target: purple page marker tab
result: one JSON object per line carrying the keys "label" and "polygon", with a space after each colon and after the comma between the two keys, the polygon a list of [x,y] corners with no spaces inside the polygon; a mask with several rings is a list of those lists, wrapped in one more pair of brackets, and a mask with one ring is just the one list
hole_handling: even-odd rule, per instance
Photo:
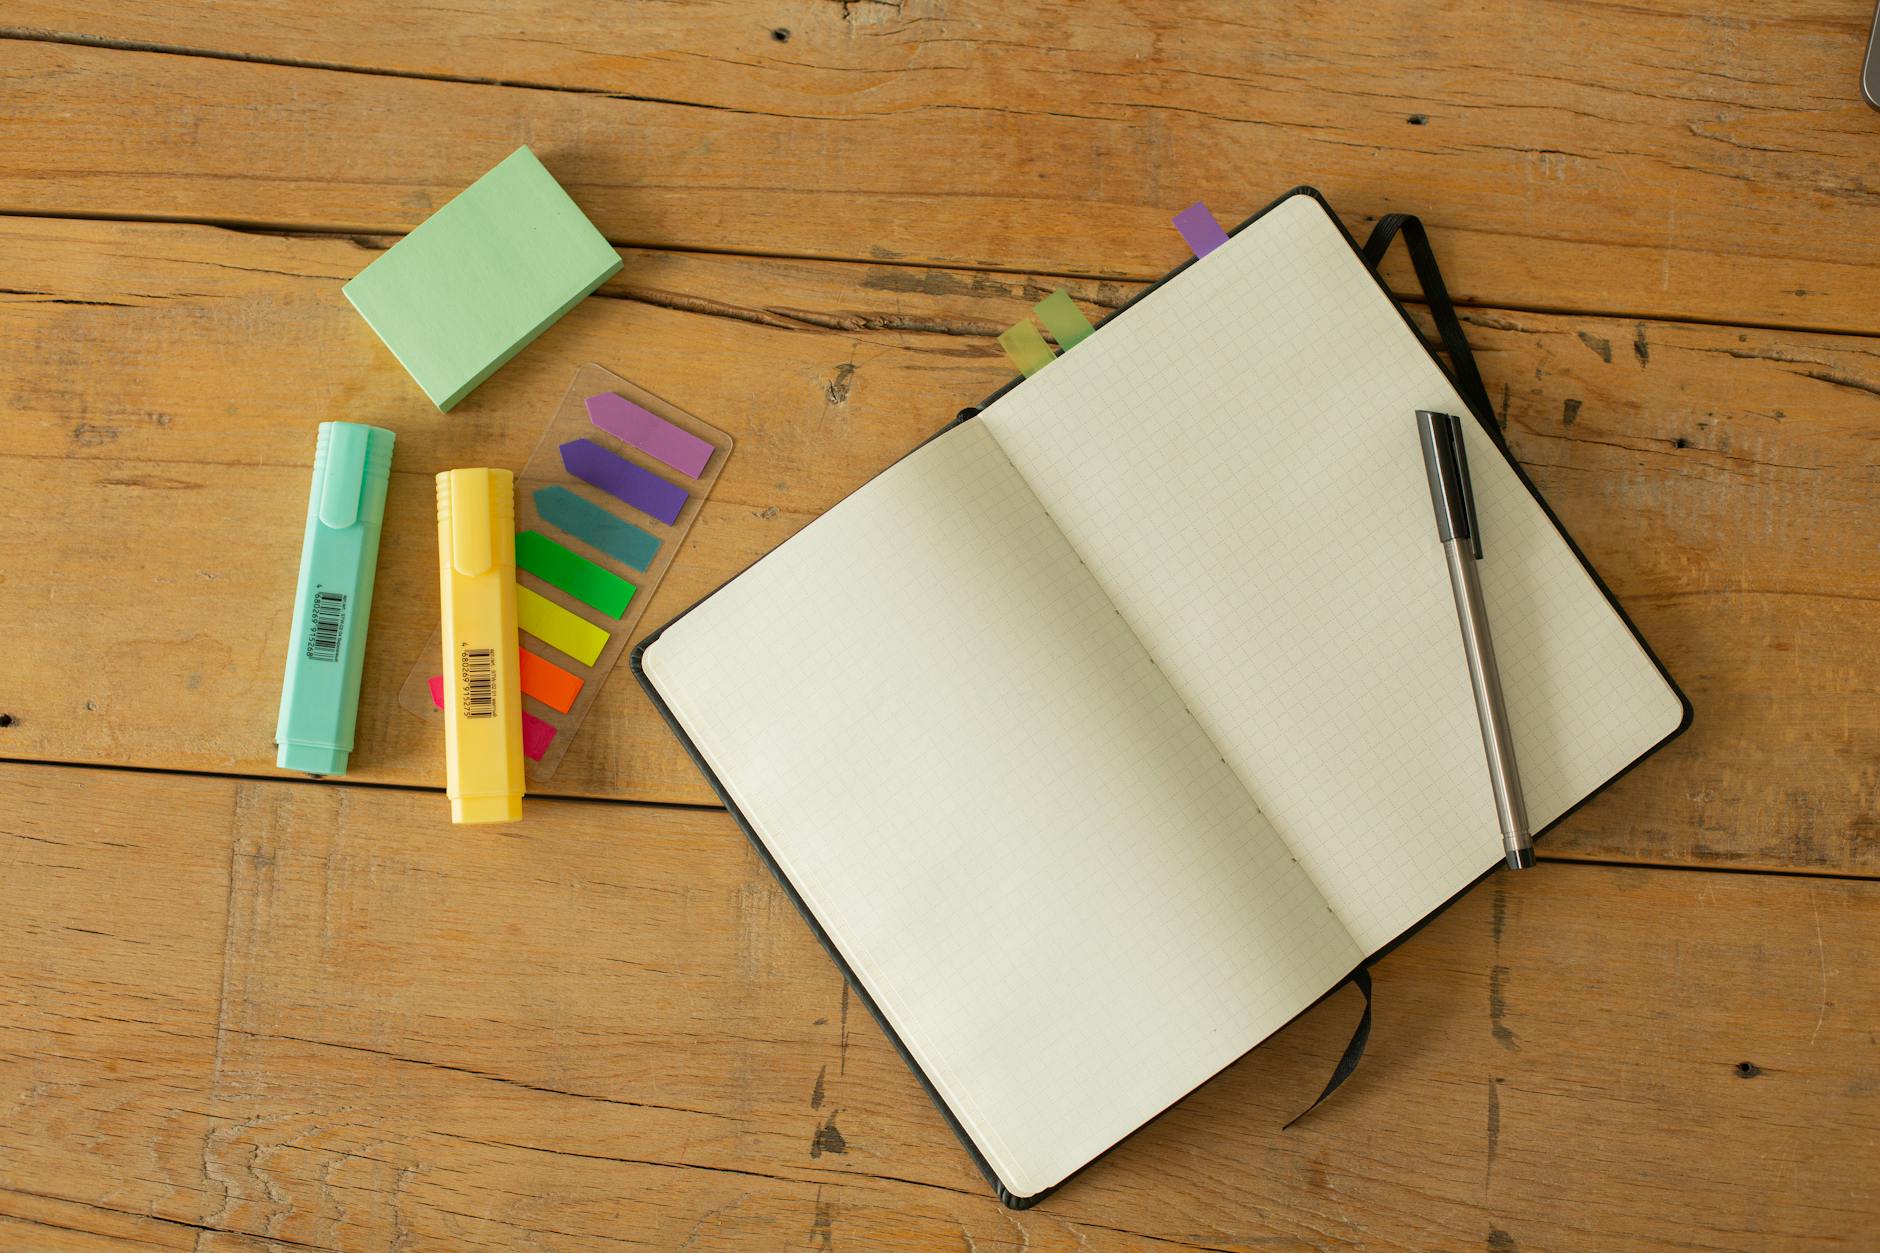
{"label": "purple page marker tab", "polygon": [[586,439],[577,439],[559,446],[560,457],[569,473],[667,525],[674,524],[688,499],[687,491]]}
{"label": "purple page marker tab", "polygon": [[1205,205],[1199,201],[1174,216],[1173,222],[1197,258],[1203,257],[1228,241],[1228,236]]}
{"label": "purple page marker tab", "polygon": [[681,473],[696,478],[700,476],[715,449],[712,444],[659,417],[641,406],[615,393],[604,393],[587,398],[586,407],[592,424]]}

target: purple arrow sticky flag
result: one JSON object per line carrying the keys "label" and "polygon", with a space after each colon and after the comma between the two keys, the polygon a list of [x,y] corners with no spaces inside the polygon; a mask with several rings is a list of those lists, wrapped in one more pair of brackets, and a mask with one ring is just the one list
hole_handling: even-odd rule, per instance
{"label": "purple arrow sticky flag", "polygon": [[688,493],[682,488],[624,459],[587,439],[577,439],[559,446],[560,457],[569,473],[667,525],[674,524],[688,499]]}
{"label": "purple arrow sticky flag", "polygon": [[1173,223],[1198,258],[1203,257],[1216,248],[1228,242],[1228,236],[1203,202],[1197,202],[1173,217]]}
{"label": "purple arrow sticky flag", "polygon": [[641,406],[615,393],[604,393],[587,398],[586,407],[592,424],[681,473],[694,478],[701,476],[715,448],[712,444],[659,417]]}

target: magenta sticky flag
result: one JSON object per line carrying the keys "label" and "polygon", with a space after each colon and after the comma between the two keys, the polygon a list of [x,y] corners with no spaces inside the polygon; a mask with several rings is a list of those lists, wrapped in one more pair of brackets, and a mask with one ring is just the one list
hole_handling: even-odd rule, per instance
{"label": "magenta sticky flag", "polygon": [[531,760],[540,761],[557,734],[555,726],[525,710],[522,714],[522,737],[523,751]]}
{"label": "magenta sticky flag", "polygon": [[614,392],[587,397],[586,406],[592,424],[679,472],[693,478],[701,476],[715,449],[712,444],[688,432]]}

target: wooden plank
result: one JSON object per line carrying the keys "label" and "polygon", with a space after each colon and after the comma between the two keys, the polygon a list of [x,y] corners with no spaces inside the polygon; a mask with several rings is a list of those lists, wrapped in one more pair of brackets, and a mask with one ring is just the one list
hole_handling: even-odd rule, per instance
{"label": "wooden plank", "polygon": [[[1063,0],[1032,10],[1018,39],[1004,6],[947,3],[596,7],[569,0],[400,8],[341,0],[300,21],[270,5],[233,12],[183,3],[17,0],[0,62],[16,91],[0,119],[0,209],[18,213],[142,216],[403,232],[523,141],[532,144],[616,243],[1151,278],[1181,256],[1167,218],[1197,197],[1232,219],[1299,181],[1314,182],[1359,223],[1396,209],[1423,213],[1441,231],[1453,287],[1476,303],[1880,332],[1869,277],[1880,262],[1880,200],[1869,184],[1872,123],[1855,85],[1867,14],[1827,0],[1762,0],[1610,6],[1272,3],[1157,8]],[[35,42],[36,33],[69,40],[151,41],[212,56]],[[228,57],[324,62],[372,73],[229,61]]]}
{"label": "wooden plank", "polygon": [[1002,1214],[927,1100],[724,814],[543,801],[522,828],[467,836],[443,823],[434,797],[389,789],[0,766],[3,907],[13,941],[0,950],[0,1213],[91,1206],[150,1220],[156,1242],[176,1223],[315,1247],[516,1245],[750,1247],[961,1244],[985,1248],[1302,1245],[1772,1248],[1870,1228],[1880,1214],[1871,1165],[1880,1128],[1880,1060],[1873,1047],[1880,884],[1555,864],[1487,883],[1381,963],[1371,1055],[1344,1093],[1289,1133],[1278,1128],[1320,1084],[1356,1013],[1350,992],[1317,1008],[1029,1214]]}
{"label": "wooden plank", "polygon": [[127,1248],[184,1249],[193,1248],[204,1232],[191,1226],[126,1214],[116,1210],[0,1188],[0,1240],[9,1248],[33,1249],[41,1253],[86,1253]]}
{"label": "wooden plank", "polygon": [[[395,692],[435,623],[431,474],[461,464],[522,465],[576,365],[595,359],[734,432],[739,450],[645,621],[651,628],[721,583],[1010,376],[992,337],[1058,281],[894,267],[630,252],[622,275],[446,418],[435,413],[343,301],[337,286],[372,253],[352,240],[241,234],[206,227],[0,220],[0,246],[16,259],[0,320],[11,350],[0,374],[11,416],[0,476],[15,522],[0,532],[0,625],[13,645],[0,658],[0,751],[16,758],[267,774],[314,424],[333,417],[385,422],[400,432],[354,767],[361,780],[440,786],[440,753],[432,730],[396,707]],[[1880,578],[1871,547],[1880,513],[1870,480],[1880,349],[1873,340],[1476,310],[1469,328],[1517,454],[1698,707],[1692,731],[1549,838],[1551,856],[1879,871],[1871,745],[1880,725],[1869,687]],[[564,794],[712,804],[711,795],[624,670],[614,676],[550,790]],[[1133,287],[1072,281],[1091,307],[1114,307]]]}

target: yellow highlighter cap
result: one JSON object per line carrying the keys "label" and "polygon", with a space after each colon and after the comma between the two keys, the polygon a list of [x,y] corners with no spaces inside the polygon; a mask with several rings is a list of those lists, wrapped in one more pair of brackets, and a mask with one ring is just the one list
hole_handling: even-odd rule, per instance
{"label": "yellow highlighter cap", "polygon": [[481,576],[496,565],[514,567],[514,493],[512,472],[504,469],[466,468],[440,472],[436,477],[440,520],[445,522],[450,547],[449,560],[456,572],[467,577]]}

